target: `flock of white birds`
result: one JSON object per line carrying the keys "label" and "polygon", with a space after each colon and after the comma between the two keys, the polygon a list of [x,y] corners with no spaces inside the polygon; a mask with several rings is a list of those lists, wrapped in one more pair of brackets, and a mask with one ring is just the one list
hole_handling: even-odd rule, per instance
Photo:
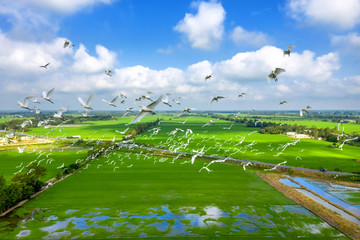
{"label": "flock of white birds", "polygon": [[[264,154],[264,152],[258,152],[258,150],[253,148],[257,141],[253,142],[240,148],[236,148],[231,154],[227,148],[222,149],[222,144],[216,142],[215,146],[205,149],[206,145],[197,150],[189,149],[193,154],[190,163],[194,163],[195,159],[202,156],[208,151],[214,148],[227,154],[228,158],[214,160],[204,165],[199,171],[206,170],[210,172],[209,168],[213,163],[220,162],[224,162],[229,159],[232,155],[240,152],[244,153],[249,150],[255,154]],[[190,129],[185,130],[177,128],[170,132],[166,142],[159,142],[165,147],[174,153],[176,153],[181,150],[185,150],[189,144],[194,138],[194,132]],[[129,124],[132,124],[141,121],[142,118],[150,114],[155,114],[154,110],[160,102],[171,107],[173,106],[169,103],[169,97],[173,93],[166,93],[165,97],[161,96],[156,100],[151,99],[151,91],[135,99],[136,102],[147,100],[152,102],[145,106],[141,105],[141,110]],[[28,110],[40,114],[40,109],[34,106],[30,107],[30,101],[35,104],[40,104],[37,96],[25,96],[24,102],[17,101],[20,108]],[[93,110],[92,105],[94,94],[93,92],[86,101],[79,97],[78,98],[81,107],[85,109],[81,114],[86,117],[91,109]],[[127,95],[120,93],[110,101],[102,99],[102,101],[112,107],[116,107],[117,102],[124,103]],[[59,118],[64,120],[60,125],[57,125],[52,131],[60,127],[67,122],[62,115],[69,110],[69,107],[61,107],[57,112],[53,114],[53,118]],[[278,80],[278,75],[287,71],[282,68],[275,68],[267,77],[268,81],[274,80],[276,83]],[[289,146],[297,144],[300,140],[301,139],[276,147],[281,150],[272,156],[276,158],[280,156]],[[41,98],[54,105],[52,98],[55,88],[43,92]],[[39,127],[49,128],[52,118],[47,120],[39,121],[37,125]],[[145,137],[151,137],[158,134],[161,129],[160,126],[149,130],[150,134]],[[179,117],[186,113],[190,113],[194,108],[185,107],[183,111],[175,114],[175,118]],[[284,57],[290,57],[290,52],[296,46],[289,46],[288,49],[283,51]],[[211,99],[210,104],[217,102],[221,99],[226,98],[225,96],[215,96]],[[234,144],[234,146],[240,146],[247,136],[241,136]],[[69,40],[65,40],[63,48],[75,46]],[[213,125],[219,118],[211,120],[201,127],[205,127]],[[30,119],[23,122],[21,125],[22,129],[27,125],[33,123]],[[133,113],[133,107],[127,108],[123,116]],[[301,117],[304,112],[308,113],[308,110],[312,108],[309,106],[300,110]],[[181,96],[176,99],[171,99],[175,104],[180,105]],[[108,69],[104,73],[111,78],[113,71]],[[267,170],[274,170],[278,166],[287,163],[284,161]],[[116,132],[124,135],[129,129],[129,128],[122,131],[116,130]],[[23,153],[26,146],[18,147],[19,153]],[[249,162],[242,163],[244,169],[253,163]],[[49,62],[39,67],[47,69],[51,63]],[[205,77],[205,83],[212,79],[210,74]],[[204,138],[197,146],[211,139],[211,138]],[[355,140],[353,139],[346,139],[339,148],[341,150],[346,141]],[[230,130],[233,124],[227,127],[223,127],[224,130]],[[180,153],[173,161],[172,163],[184,154]],[[183,132],[183,136],[176,137],[178,132]],[[243,97],[247,94],[243,92],[237,97]],[[279,103],[280,106],[288,102],[284,100]],[[274,150],[270,142],[269,147],[270,152]],[[112,151],[113,147],[105,150],[105,152]],[[261,122],[256,120],[255,126]],[[337,137],[346,136],[343,133]],[[98,156],[88,156],[93,159]],[[130,148],[136,146],[129,144]],[[62,163],[58,168],[64,167]],[[114,171],[119,167],[114,166]],[[220,140],[212,137],[212,140]],[[96,144],[99,144],[100,140],[97,140]],[[302,159],[298,155],[296,159]],[[186,124],[186,120],[181,124]],[[99,164],[97,168],[102,167]],[[248,134],[251,135],[255,131]],[[47,158],[46,162],[50,161]],[[132,167],[132,164],[127,166]],[[233,140],[231,139],[224,142]],[[122,142],[126,143],[127,141]]]}

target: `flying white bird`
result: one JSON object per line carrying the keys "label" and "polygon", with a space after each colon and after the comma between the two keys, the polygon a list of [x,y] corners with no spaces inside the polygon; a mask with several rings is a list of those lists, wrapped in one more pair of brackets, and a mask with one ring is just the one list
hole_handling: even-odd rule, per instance
{"label": "flying white bird", "polygon": [[276,68],[273,72],[272,70],[271,72],[267,77],[267,78],[270,83],[270,80],[274,79],[276,83],[278,81],[277,77],[280,73],[285,72],[285,69],[280,68]]}
{"label": "flying white bird", "polygon": [[290,51],[296,47],[294,46],[289,46],[287,52],[285,49],[283,52],[284,58],[286,54],[287,55],[290,57]]}
{"label": "flying white bird", "polygon": [[157,100],[146,106],[140,106],[142,109],[138,115],[129,123],[127,124],[132,124],[136,122],[140,122],[143,117],[149,114],[156,114],[153,112],[155,108],[160,102],[162,98],[162,96],[160,96]]}
{"label": "flying white bird", "polygon": [[29,118],[28,120],[26,120],[21,124],[21,128],[25,128],[28,124],[32,124],[32,122]]}
{"label": "flying white bird", "polygon": [[33,96],[28,96],[24,98],[24,102],[22,103],[19,101],[17,101],[19,107],[22,107],[20,108],[31,110],[28,105],[29,104],[29,100],[35,97]]}
{"label": "flying white bird", "polygon": [[131,107],[129,108],[127,108],[126,111],[122,116],[123,117],[130,113],[133,113],[132,109],[134,108]]}
{"label": "flying white bird", "polygon": [[112,75],[112,70],[107,70],[106,69],[105,74],[111,77]]}
{"label": "flying white bird", "polygon": [[51,90],[47,92],[45,91],[44,90],[41,97],[45,100],[51,102],[53,104],[55,103],[51,101],[51,96],[55,89],[56,88],[52,88]]}
{"label": "flying white bird", "polygon": [[118,94],[115,98],[110,101],[107,101],[103,99],[101,100],[111,106],[116,107],[115,103],[119,96]]}
{"label": "flying white bird", "polygon": [[73,47],[76,45],[72,44],[69,40],[64,40],[64,43],[63,48],[70,47],[68,48]]}
{"label": "flying white bird", "polygon": [[24,145],[22,148],[18,147],[17,146],[18,150],[18,153],[23,153],[25,148],[27,145]]}
{"label": "flying white bird", "polygon": [[171,93],[167,93],[165,98],[160,100],[162,101],[161,102],[164,104],[170,106],[168,107],[172,107],[173,106],[169,104],[169,95],[171,95]]}
{"label": "flying white bird", "polygon": [[39,66],[40,67],[47,69],[50,64],[50,61],[49,63]]}
{"label": "flying white bird", "polygon": [[216,96],[214,97],[213,98],[210,103],[210,104],[215,101],[218,102],[219,99],[226,98],[222,96]]}
{"label": "flying white bird", "polygon": [[213,119],[203,125],[202,127],[209,126],[213,124],[215,124],[213,123],[221,118],[216,118],[218,119]]}
{"label": "flying white bird", "polygon": [[62,118],[62,114],[67,111],[69,110],[69,105],[67,108],[61,107],[56,114],[55,112],[53,116],[55,118]]}
{"label": "flying white bird", "polygon": [[81,97],[78,97],[78,101],[82,104],[79,104],[84,108],[88,110],[94,110],[91,107],[92,101],[94,96],[93,92],[89,97],[86,103],[84,101]]}

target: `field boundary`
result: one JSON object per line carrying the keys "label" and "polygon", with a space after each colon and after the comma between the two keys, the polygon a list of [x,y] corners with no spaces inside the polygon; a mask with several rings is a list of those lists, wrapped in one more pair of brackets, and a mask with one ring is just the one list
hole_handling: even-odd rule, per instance
{"label": "field boundary", "polygon": [[360,226],[350,221],[345,219],[338,214],[326,208],[309,197],[306,196],[299,192],[295,189],[287,186],[279,181],[281,175],[274,173],[270,173],[266,174],[262,173],[257,173],[257,175],[280,192],[290,199],[299,204],[322,219],[326,222],[333,227],[337,229],[349,237],[353,239],[360,240]]}

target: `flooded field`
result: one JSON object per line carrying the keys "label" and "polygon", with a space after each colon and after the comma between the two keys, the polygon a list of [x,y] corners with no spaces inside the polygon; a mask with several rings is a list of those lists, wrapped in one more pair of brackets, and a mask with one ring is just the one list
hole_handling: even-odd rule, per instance
{"label": "flooded field", "polygon": [[[162,206],[149,208],[142,213],[136,213],[106,208],[100,209],[93,209],[94,211],[85,213],[79,209],[69,209],[61,216],[53,215],[51,210],[45,210],[36,214],[30,219],[20,221],[14,232],[17,239],[32,239],[35,234],[43,239],[59,239],[96,238],[100,236],[107,236],[112,238],[131,237],[172,237],[241,236],[270,236],[274,237],[317,236],[327,236],[331,238],[345,237],[343,235],[307,210],[299,205],[277,205],[271,206],[267,209],[260,209],[253,206],[242,207],[234,206],[227,212],[216,206],[207,206],[203,208],[191,207],[172,208],[167,205]],[[7,237],[3,233],[2,237]]]}

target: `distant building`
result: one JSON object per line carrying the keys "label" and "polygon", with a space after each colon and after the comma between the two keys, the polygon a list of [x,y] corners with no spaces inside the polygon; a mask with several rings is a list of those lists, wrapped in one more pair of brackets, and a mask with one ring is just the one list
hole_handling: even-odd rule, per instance
{"label": "distant building", "polygon": [[298,134],[295,132],[287,132],[286,135],[293,138],[307,139],[311,139],[311,136],[306,134]]}

